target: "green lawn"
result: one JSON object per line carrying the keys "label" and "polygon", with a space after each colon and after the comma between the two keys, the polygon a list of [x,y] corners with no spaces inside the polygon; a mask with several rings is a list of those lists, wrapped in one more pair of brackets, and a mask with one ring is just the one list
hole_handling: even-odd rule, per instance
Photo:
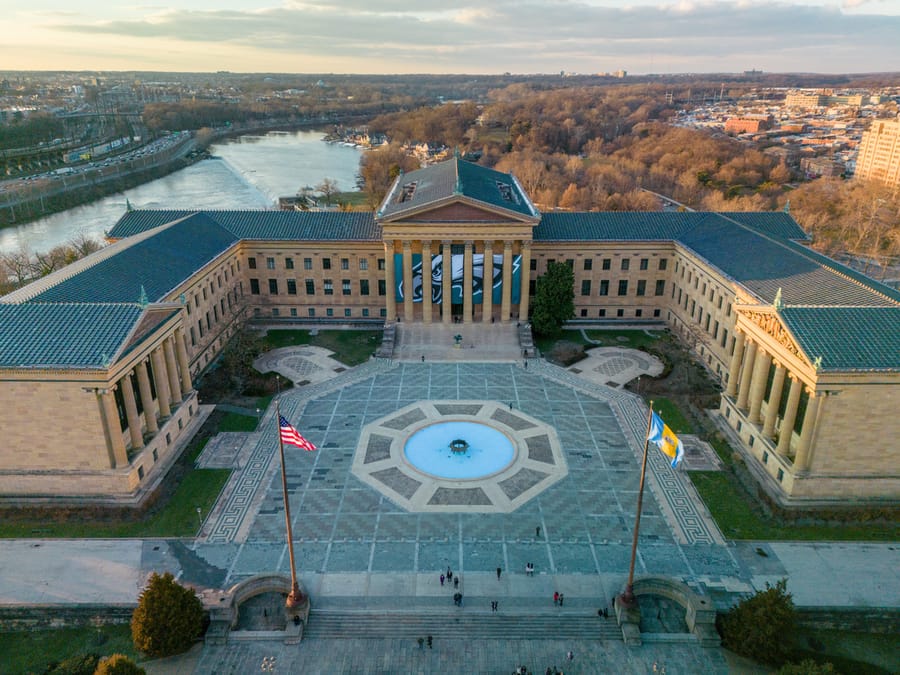
{"label": "green lawn", "polygon": [[267,348],[272,349],[289,346],[302,345],[310,345],[322,347],[334,352],[334,358],[348,366],[354,366],[365,362],[372,356],[379,345],[382,333],[375,330],[333,330],[319,331],[316,336],[311,336],[309,330],[296,330],[274,329],[268,331],[264,339]]}
{"label": "green lawn", "polygon": [[753,510],[748,500],[738,489],[727,474],[720,472],[693,471],[688,474],[724,535],[730,539],[759,540],[807,541],[890,541],[900,539],[900,524],[882,524],[856,523],[834,525],[818,524],[777,523],[762,516]]}
{"label": "green lawn", "polygon": [[655,410],[669,428],[676,434],[694,432],[693,426],[690,422],[673,401],[665,398],[658,398],[653,401]]}
{"label": "green lawn", "polygon": [[143,521],[126,521],[110,522],[101,520],[95,521],[83,519],[54,522],[46,520],[17,520],[4,519],[0,524],[0,538],[56,537],[61,538],[106,538],[157,537],[194,537],[199,529],[200,523],[196,509],[200,506],[203,517],[207,515],[232,472],[227,469],[192,469],[184,478],[164,509]]}
{"label": "green lawn", "polygon": [[97,627],[67,628],[0,633],[0,672],[9,675],[24,675],[30,673],[43,673],[49,664],[59,662],[69,658],[95,653],[101,656],[107,656],[116,653],[122,653],[137,661],[140,656],[135,650],[132,642],[130,625],[106,625]]}
{"label": "green lawn", "polygon": [[[254,432],[257,428],[259,418],[254,415],[246,415],[229,412],[224,414],[219,424],[218,432]],[[260,413],[264,413],[265,407],[260,406]]]}

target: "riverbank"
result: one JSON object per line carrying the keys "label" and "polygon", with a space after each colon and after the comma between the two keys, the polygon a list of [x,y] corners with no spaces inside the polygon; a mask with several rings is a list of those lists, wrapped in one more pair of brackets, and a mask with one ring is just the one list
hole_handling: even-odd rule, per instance
{"label": "riverbank", "polygon": [[54,180],[19,182],[0,194],[0,228],[25,224],[74,207],[91,203],[171,174],[210,156],[206,149],[215,142],[248,134],[263,134],[273,131],[295,131],[319,128],[348,120],[321,120],[303,122],[272,121],[266,124],[216,129],[199,139],[192,135],[182,143],[165,153],[115,165],[111,168],[99,169]]}

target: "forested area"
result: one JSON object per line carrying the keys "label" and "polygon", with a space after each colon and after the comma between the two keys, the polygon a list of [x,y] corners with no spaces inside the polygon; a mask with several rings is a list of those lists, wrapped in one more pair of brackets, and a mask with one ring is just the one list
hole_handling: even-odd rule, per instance
{"label": "forested area", "polygon": [[490,93],[484,107],[466,103],[430,107],[374,118],[369,129],[387,134],[394,143],[388,148],[368,153],[361,164],[361,175],[370,204],[376,207],[401,167],[407,171],[418,164],[400,148],[401,143],[422,141],[455,147],[481,164],[514,174],[539,208],[589,211],[660,210],[660,200],[646,190],[663,194],[693,209],[712,211],[768,211],[787,207],[813,239],[814,248],[831,255],[850,254],[882,264],[900,255],[900,199],[895,191],[860,180],[822,179],[803,183],[786,163],[723,134],[673,126],[667,122],[676,112],[668,103],[662,85],[603,86],[537,90],[519,82]]}

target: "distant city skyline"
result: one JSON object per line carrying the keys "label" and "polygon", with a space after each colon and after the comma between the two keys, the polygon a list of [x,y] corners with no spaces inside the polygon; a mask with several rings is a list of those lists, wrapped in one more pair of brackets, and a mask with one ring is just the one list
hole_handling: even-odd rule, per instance
{"label": "distant city skyline", "polygon": [[846,73],[886,71],[900,69],[900,0],[709,0],[670,2],[662,0],[530,0],[497,0],[487,3],[466,0],[183,0],[179,2],[137,5],[87,0],[34,0],[26,4],[3,0],[6,7],[0,15],[0,67],[7,70],[104,70],[338,73],[539,73],[568,72],[691,73],[740,71]]}

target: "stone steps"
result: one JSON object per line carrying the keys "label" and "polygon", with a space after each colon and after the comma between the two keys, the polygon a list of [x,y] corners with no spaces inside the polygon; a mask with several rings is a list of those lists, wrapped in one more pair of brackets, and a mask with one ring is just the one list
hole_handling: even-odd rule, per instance
{"label": "stone steps", "polygon": [[622,640],[622,633],[614,618],[607,619],[586,613],[536,613],[525,615],[501,612],[468,611],[464,608],[446,612],[432,611],[385,610],[381,611],[363,610],[313,609],[303,633],[304,638],[336,639],[399,638],[415,639],[431,634],[436,639],[483,639],[528,640],[539,639],[575,639]]}

